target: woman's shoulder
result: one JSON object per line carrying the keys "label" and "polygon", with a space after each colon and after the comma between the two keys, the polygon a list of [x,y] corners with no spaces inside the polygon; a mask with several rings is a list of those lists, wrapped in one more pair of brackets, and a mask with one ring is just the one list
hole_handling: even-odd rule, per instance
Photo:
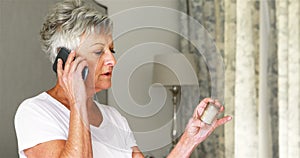
{"label": "woman's shoulder", "polygon": [[18,117],[20,115],[28,115],[33,114],[46,115],[50,113],[52,112],[50,111],[64,110],[56,106],[52,106],[55,104],[58,104],[49,98],[49,95],[45,92],[43,92],[35,96],[24,100],[19,106],[16,112],[16,117]]}
{"label": "woman's shoulder", "polygon": [[45,92],[43,92],[33,97],[25,99],[19,106],[17,111],[18,111],[29,108],[31,109],[33,107],[39,107],[39,105],[42,105],[38,103],[42,103],[46,101],[46,96]]}

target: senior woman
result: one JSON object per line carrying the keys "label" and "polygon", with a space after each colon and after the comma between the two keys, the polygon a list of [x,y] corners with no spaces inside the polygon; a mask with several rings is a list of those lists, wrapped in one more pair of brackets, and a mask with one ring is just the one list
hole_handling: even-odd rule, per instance
{"label": "senior woman", "polygon": [[[58,59],[57,66],[57,83],[53,88],[34,97],[27,99],[21,103],[15,116],[15,126],[18,140],[19,156],[32,158],[37,157],[50,158],[67,157],[80,157],[84,158],[99,157],[125,157],[144,157],[138,148],[133,135],[125,118],[123,117],[112,107],[100,104],[93,99],[94,94],[102,90],[110,88],[111,84],[112,71],[116,61],[113,55],[114,49],[111,30],[112,30],[112,22],[80,0],[67,0],[58,3],[48,14],[41,30],[42,49],[49,55],[51,61],[54,62],[59,48],[64,47],[72,50],[65,63],[60,59]],[[180,140],[168,157],[188,157],[196,146],[208,137],[215,128],[229,121],[232,117],[224,117],[216,121],[210,126],[200,121],[200,117],[208,103],[215,101],[207,98],[202,101],[197,107]],[[88,67],[89,72],[85,81],[82,77],[82,72],[85,67]],[[220,113],[224,108],[218,102],[214,103],[220,107]]]}

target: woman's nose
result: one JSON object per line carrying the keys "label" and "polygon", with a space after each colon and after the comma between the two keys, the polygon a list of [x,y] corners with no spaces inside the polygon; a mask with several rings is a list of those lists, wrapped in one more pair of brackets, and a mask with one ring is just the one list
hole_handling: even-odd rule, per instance
{"label": "woman's nose", "polygon": [[105,53],[105,56],[104,65],[109,66],[115,66],[116,62],[115,58],[111,51],[107,51],[109,52]]}

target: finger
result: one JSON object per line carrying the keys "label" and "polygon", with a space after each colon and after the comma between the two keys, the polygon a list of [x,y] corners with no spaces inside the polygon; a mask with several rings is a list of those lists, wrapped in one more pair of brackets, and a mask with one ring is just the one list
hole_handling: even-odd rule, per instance
{"label": "finger", "polygon": [[86,60],[84,59],[82,60],[81,60],[77,67],[77,70],[81,72],[83,71],[84,67],[88,67],[88,64]]}
{"label": "finger", "polygon": [[62,77],[63,73],[63,70],[62,65],[63,65],[62,62],[63,64],[62,59],[58,59],[57,64],[57,77],[59,82],[61,82]]}
{"label": "finger", "polygon": [[199,130],[203,131],[204,128],[205,130],[206,125],[205,123],[198,119],[191,118],[189,122],[187,127],[186,127],[188,132],[194,133],[198,133]]}
{"label": "finger", "polygon": [[200,119],[200,117],[203,113],[205,109],[207,104],[202,104],[200,103],[196,108],[194,111],[193,118],[198,119]]}
{"label": "finger", "polygon": [[71,62],[72,63],[74,59],[76,54],[75,55],[75,51],[71,51],[71,53],[69,55],[65,64],[64,70],[65,72],[69,72],[71,66]]}
{"label": "finger", "polygon": [[88,75],[88,72],[85,72],[83,75],[83,69],[86,67],[88,67],[88,62],[85,60],[83,60],[83,61],[79,63],[78,68],[77,68],[80,73],[81,71],[80,75],[81,73],[81,78],[84,80],[86,80],[87,76],[85,75]]}
{"label": "finger", "polygon": [[232,121],[232,116],[226,116],[222,118],[217,120],[215,127],[221,126],[222,125],[230,121],[231,119]]}
{"label": "finger", "polygon": [[79,63],[83,61],[84,59],[85,58],[78,56],[80,57],[78,57],[71,63],[70,67],[70,71],[69,72],[71,73],[77,71],[77,70]]}
{"label": "finger", "polygon": [[220,110],[218,112],[219,114],[223,112],[224,111],[224,107],[218,100],[214,100],[214,103],[213,104]]}
{"label": "finger", "polygon": [[224,110],[225,109],[224,106],[221,106],[219,110],[219,113],[222,113]]}
{"label": "finger", "polygon": [[203,113],[208,104],[208,103],[213,102],[214,102],[214,100],[210,98],[205,98],[205,100],[204,98],[196,108],[194,111],[193,117],[197,119],[201,118],[200,117]]}
{"label": "finger", "polygon": [[205,98],[200,102],[205,102],[206,104],[212,102],[210,103],[214,103],[214,100],[211,98]]}
{"label": "finger", "polygon": [[192,118],[192,120],[190,124],[190,126],[199,128],[203,128],[207,126],[206,123],[202,122],[200,119],[196,119]]}
{"label": "finger", "polygon": [[218,100],[214,100],[214,104],[219,108],[223,107],[222,106],[222,105]]}
{"label": "finger", "polygon": [[191,126],[194,127],[201,127],[202,123],[201,120],[197,119],[192,119]]}

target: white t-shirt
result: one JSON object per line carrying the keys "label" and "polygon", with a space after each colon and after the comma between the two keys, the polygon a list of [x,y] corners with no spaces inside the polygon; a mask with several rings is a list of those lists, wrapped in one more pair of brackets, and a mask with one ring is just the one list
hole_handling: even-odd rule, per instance
{"label": "white t-shirt", "polygon": [[[69,122],[70,111],[58,101],[45,92],[43,92],[37,96],[26,100],[22,102],[17,111],[15,117],[15,126],[18,142],[19,158],[25,158],[23,150],[33,147],[38,144],[53,140],[67,140],[68,136]],[[103,121],[99,127],[90,126],[92,141],[93,155],[95,158],[99,157],[112,158],[118,157],[119,158],[132,158],[132,151],[131,147],[136,146],[136,142],[131,130],[130,129],[127,121],[117,110],[112,107],[97,103],[97,104],[103,116]]]}

